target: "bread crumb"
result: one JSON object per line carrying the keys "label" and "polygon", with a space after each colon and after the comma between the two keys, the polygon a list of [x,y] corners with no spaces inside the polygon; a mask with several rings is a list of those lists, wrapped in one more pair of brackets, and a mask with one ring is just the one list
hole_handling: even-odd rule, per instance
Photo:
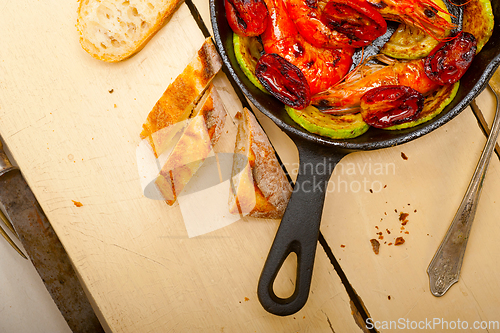
{"label": "bread crumb", "polygon": [[81,207],[84,205],[80,202],[76,201],[72,200],[72,201],[76,207]]}
{"label": "bread crumb", "polygon": [[345,245],[343,244],[340,245],[341,248],[345,248]]}
{"label": "bread crumb", "polygon": [[388,296],[388,300],[391,300],[391,296],[389,294]]}
{"label": "bread crumb", "polygon": [[408,222],[407,218],[409,215],[410,214],[406,213],[401,212],[399,217],[399,221],[402,221],[402,223],[401,223],[403,226],[407,224]]}
{"label": "bread crumb", "polygon": [[386,231],[389,235],[391,233],[389,229],[386,229]]}
{"label": "bread crumb", "polygon": [[378,240],[376,239],[371,239],[370,242],[371,242],[372,248],[374,252],[374,253],[378,255],[379,253],[380,244]]}
{"label": "bread crumb", "polygon": [[404,243],[405,243],[405,241],[403,237],[397,237],[395,241],[395,244],[393,245],[400,245]]}
{"label": "bread crumb", "polygon": [[404,160],[408,160],[408,157],[403,153],[405,152],[401,152],[401,156],[403,159]]}
{"label": "bread crumb", "polygon": [[107,91],[110,93],[111,95],[114,91],[114,89],[111,89]]}
{"label": "bread crumb", "polygon": [[245,296],[244,301],[249,301],[249,299],[250,298],[246,297]]}

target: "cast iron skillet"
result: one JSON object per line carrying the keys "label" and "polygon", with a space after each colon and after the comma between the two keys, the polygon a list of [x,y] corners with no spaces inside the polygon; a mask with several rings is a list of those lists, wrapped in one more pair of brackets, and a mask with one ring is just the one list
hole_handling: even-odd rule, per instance
{"label": "cast iron skillet", "polygon": [[[459,90],[455,98],[438,117],[417,127],[398,131],[387,131],[371,128],[360,137],[346,140],[335,140],[310,133],[295,123],[287,114],[282,103],[270,96],[263,93],[250,82],[241,70],[235,58],[232,41],[232,32],[226,20],[224,9],[224,0],[210,0],[211,18],[216,45],[232,77],[250,101],[261,111],[275,122],[295,143],[299,152],[300,166],[293,193],[278,230],[261,274],[258,286],[258,297],[264,309],[271,313],[283,316],[293,314],[302,308],[306,302],[309,292],[323,206],[327,184],[335,166],[344,156],[352,152],[379,149],[402,144],[425,135],[446,123],[459,114],[485,87],[489,79],[500,62],[500,5],[498,0],[492,0],[495,23],[493,34],[489,41],[475,58],[471,66],[462,79]],[[292,251],[297,255],[297,273],[294,293],[289,298],[280,298],[274,293],[273,283],[284,261]]]}

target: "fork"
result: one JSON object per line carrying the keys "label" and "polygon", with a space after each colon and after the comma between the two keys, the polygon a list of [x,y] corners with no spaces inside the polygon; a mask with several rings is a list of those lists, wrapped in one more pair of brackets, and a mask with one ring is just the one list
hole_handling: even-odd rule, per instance
{"label": "fork", "polygon": [[459,280],[459,276],[470,232],[479,200],[485,175],[500,132],[500,67],[494,73],[489,82],[489,86],[493,92],[496,98],[496,112],[489,136],[468,188],[453,220],[442,242],[434,256],[427,270],[429,277],[431,294],[438,297],[444,295],[451,286]]}

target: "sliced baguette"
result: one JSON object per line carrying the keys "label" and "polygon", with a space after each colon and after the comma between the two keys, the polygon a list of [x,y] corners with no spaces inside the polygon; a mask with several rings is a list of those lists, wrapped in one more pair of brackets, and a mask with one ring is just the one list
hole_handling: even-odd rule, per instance
{"label": "sliced baguette", "polygon": [[226,117],[226,112],[222,102],[214,86],[211,84],[207,91],[198,104],[191,119],[185,129],[161,170],[155,182],[157,187],[162,194],[167,204],[173,205],[181,192],[206,159],[212,148],[217,142],[223,130]]}
{"label": "sliced baguette", "polygon": [[229,211],[233,214],[239,214],[262,218],[281,218],[286,208],[292,189],[283,170],[278,161],[274,151],[265,133],[258,123],[254,116],[248,109],[244,108],[243,113],[238,113],[235,118],[239,121],[234,153],[229,202]]}
{"label": "sliced baguette", "polygon": [[192,60],[180,75],[171,83],[150,112],[145,123],[143,125],[143,129],[140,135],[142,139],[148,139],[151,146],[156,157],[160,156],[167,148],[173,137],[180,128],[176,124],[184,121],[189,118],[194,107],[201,97],[206,88],[220,69],[223,64],[210,38],[208,38]]}
{"label": "sliced baguette", "polygon": [[142,49],[153,36],[159,31],[166,21],[182,2],[182,0],[80,0],[78,11],[77,27],[80,34],[80,43],[84,50],[97,59],[109,62],[117,62],[125,59]]}

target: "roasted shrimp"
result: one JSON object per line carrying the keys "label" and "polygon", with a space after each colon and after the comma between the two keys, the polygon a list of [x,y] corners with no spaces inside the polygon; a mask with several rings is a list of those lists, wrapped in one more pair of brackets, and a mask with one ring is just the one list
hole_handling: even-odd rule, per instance
{"label": "roasted shrimp", "polygon": [[302,71],[309,85],[311,96],[330,87],[342,79],[347,73],[351,67],[354,48],[348,47],[341,49],[327,49],[315,47],[306,41],[298,32],[295,25],[286,12],[283,0],[265,0],[269,13],[267,28],[261,36],[265,52],[277,54],[282,57]]}

